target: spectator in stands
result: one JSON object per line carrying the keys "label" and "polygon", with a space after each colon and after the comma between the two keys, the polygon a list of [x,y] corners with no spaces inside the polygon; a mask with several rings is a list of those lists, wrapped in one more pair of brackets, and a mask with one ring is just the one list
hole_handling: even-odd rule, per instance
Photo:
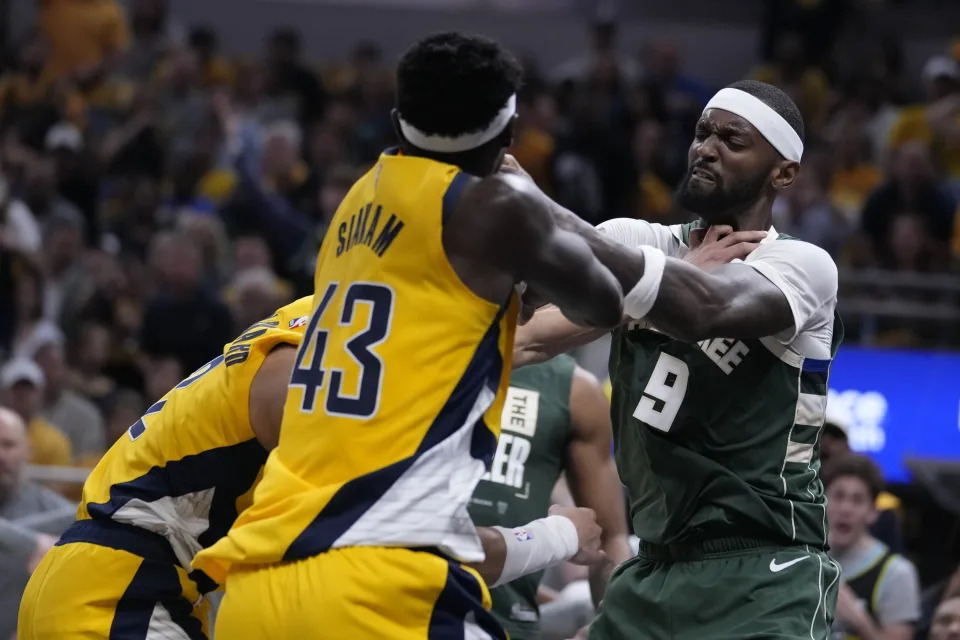
{"label": "spectator in stands", "polygon": [[302,128],[307,129],[313,121],[322,117],[327,103],[327,95],[319,79],[302,61],[302,46],[300,33],[292,28],[283,28],[275,30],[268,39],[266,55],[266,74],[265,81],[266,95],[273,104],[273,119],[288,118],[299,122]]}
{"label": "spectator in stands", "polygon": [[44,148],[54,162],[57,179],[56,190],[65,200],[75,206],[83,217],[83,225],[86,231],[85,240],[91,242],[99,238],[98,201],[100,196],[99,165],[97,158],[85,145],[84,136],[78,127],[69,122],[61,121],[49,129],[44,139]]}
{"label": "spectator in stands", "polygon": [[[901,523],[901,504],[899,498],[883,489],[878,496],[875,505],[877,512],[877,518],[870,527],[870,534],[885,544],[895,553],[902,553],[904,548]],[[821,435],[821,463],[824,473],[828,473],[832,465],[852,453],[848,436],[849,419],[840,415],[835,403],[828,403],[827,416]]]}
{"label": "spectator in stands", "polygon": [[809,135],[819,133],[827,114],[830,86],[826,76],[821,69],[808,63],[801,34],[793,31],[780,33],[774,47],[772,62],[758,67],[753,74],[754,79],[776,85],[787,93],[796,103],[804,117],[805,128]]}
{"label": "spectator in stands", "polygon": [[895,553],[869,533],[869,527],[877,517],[875,503],[883,487],[880,471],[872,461],[862,456],[849,455],[836,461],[826,470],[827,511],[831,554],[843,569],[843,581],[839,586],[834,632],[861,637],[883,637],[892,640],[912,640],[915,624],[920,617],[919,584],[915,568],[907,559]]}
{"label": "spectator in stands", "polygon": [[664,223],[669,222],[668,217],[674,212],[673,189],[669,176],[668,162],[664,142],[664,126],[654,118],[645,118],[638,123],[635,129],[633,143],[634,160],[637,170],[637,204],[636,217],[647,220]]}
{"label": "spectator in stands", "polygon": [[235,73],[233,68],[227,60],[219,54],[219,40],[215,31],[207,26],[199,26],[192,29],[188,38],[189,46],[196,55],[199,62],[202,82],[205,87],[230,86],[235,80]]}
{"label": "spectator in stands", "polygon": [[927,146],[921,140],[903,143],[895,155],[892,178],[873,191],[867,200],[862,215],[861,228],[869,240],[874,254],[873,259],[877,265],[894,266],[896,261],[891,240],[897,215],[907,213],[916,214],[923,222],[923,235],[935,253],[942,255],[947,254],[953,228],[954,204],[937,178]]}
{"label": "spectator in stands", "polygon": [[774,211],[774,223],[778,231],[801,239],[821,247],[836,259],[850,234],[850,228],[845,220],[831,205],[821,175],[813,164],[805,162],[805,170],[798,177],[791,189],[778,199]]}
{"label": "spectator in stands", "polygon": [[40,325],[34,333],[30,346],[35,362],[40,366],[46,382],[41,416],[64,433],[70,440],[73,455],[78,463],[93,467],[106,450],[103,419],[97,407],[87,399],[68,387],[69,373],[65,357],[64,337],[61,331],[53,324]]}
{"label": "spectator in stands", "polygon": [[[960,600],[960,566],[947,578],[924,589],[921,599],[921,617],[917,626],[917,632],[915,640],[935,640],[944,638],[943,632],[945,628],[950,628],[960,620],[960,610],[954,605],[949,606],[954,612],[947,616],[940,618],[938,626],[939,637],[933,633],[933,627],[940,611],[940,605],[952,600]],[[945,636],[953,640],[960,640],[960,632],[955,635]]]}
{"label": "spectator in stands", "polygon": [[128,389],[121,389],[111,398],[111,402],[107,412],[107,440],[110,445],[124,435],[130,427],[138,421],[147,409],[147,405],[142,395],[135,391]]}
{"label": "spectator in stands", "polygon": [[640,68],[632,58],[620,53],[618,41],[618,26],[616,13],[611,6],[601,6],[589,27],[590,47],[588,51],[562,64],[553,74],[553,79],[559,84],[567,82],[577,84],[586,82],[599,66],[610,66],[626,84],[632,84],[640,78]]}
{"label": "spectator in stands", "polygon": [[57,542],[55,537],[34,532],[0,518],[0,638],[16,640],[16,628],[20,601],[25,587],[31,573],[36,569],[44,555]]}
{"label": "spectator in stands", "polygon": [[851,227],[855,227],[859,220],[860,213],[870,193],[882,182],[883,176],[880,170],[871,160],[870,142],[864,124],[867,119],[866,113],[861,112],[857,119],[846,122],[836,133],[829,162],[829,197],[831,203]]}
{"label": "spectator in stands", "polygon": [[69,465],[72,460],[72,452],[69,439],[63,433],[40,416],[43,400],[44,379],[42,371],[36,363],[26,358],[15,358],[8,361],[0,370],[0,403],[15,412],[27,426],[27,435],[30,446],[30,462],[39,465]]}
{"label": "spectator in stands", "polygon": [[[115,379],[107,374],[106,370],[111,354],[111,342],[113,338],[110,329],[107,325],[92,321],[87,321],[75,333],[76,339],[69,342],[71,355],[70,360],[73,365],[69,372],[71,377],[69,386],[96,406],[102,413],[106,408],[108,399],[116,389],[117,383]],[[112,442],[107,438],[106,443]]]}
{"label": "spectator in stands", "polygon": [[[911,106],[903,109],[890,134],[889,143],[891,150],[896,151],[911,142],[919,142],[929,148],[937,165],[949,179],[960,184],[960,63],[947,56],[937,56],[928,60],[923,70],[923,78],[927,99],[926,103]],[[953,197],[960,197],[959,188]]]}
{"label": "spectator in stands", "polygon": [[192,236],[181,233],[158,236],[157,243],[162,249],[158,258],[158,292],[146,304],[140,336],[140,344],[145,354],[154,358],[172,357],[178,361],[185,374],[196,370],[219,353],[225,343],[233,337],[233,324],[228,307],[203,286],[202,253],[200,246]]}
{"label": "spectator in stands", "polygon": [[104,77],[120,59],[129,44],[130,36],[129,29],[124,11],[116,0],[44,0],[39,6],[39,21],[43,34],[50,46],[50,55],[47,68],[52,77],[73,79],[83,86],[88,86]]}
{"label": "spectator in stands", "polygon": [[952,596],[943,600],[936,609],[930,631],[930,640],[960,640],[960,594],[953,594]]}
{"label": "spectator in stands", "polygon": [[57,494],[25,478],[25,470],[30,454],[26,427],[19,415],[8,409],[0,407],[0,518],[10,521],[16,521],[26,518],[53,512],[69,511],[72,522],[75,506]]}

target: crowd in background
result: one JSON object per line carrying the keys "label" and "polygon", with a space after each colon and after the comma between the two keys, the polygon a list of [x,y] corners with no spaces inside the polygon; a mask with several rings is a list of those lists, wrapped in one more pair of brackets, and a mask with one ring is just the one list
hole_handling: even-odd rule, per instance
{"label": "crowd in background", "polygon": [[[6,51],[0,83],[0,400],[26,422],[30,463],[88,466],[161,395],[220,351],[238,332],[294,297],[311,293],[315,257],[330,220],[347,189],[395,139],[390,117],[393,100],[392,63],[373,42],[359,42],[349,60],[311,61],[301,55],[301,33],[293,27],[270,33],[256,58],[231,58],[220,51],[216,30],[206,25],[181,26],[162,0],[132,0],[124,10],[115,0],[49,0],[39,5],[37,26]],[[955,271],[960,255],[960,45],[928,60],[918,75],[905,68],[900,44],[890,33],[868,39],[851,55],[837,55],[836,22],[803,25],[787,14],[767,24],[760,62],[743,75],[779,85],[795,99],[806,120],[806,149],[799,181],[776,202],[775,228],[822,246],[843,266],[930,274]],[[519,98],[518,134],[512,153],[548,194],[592,223],[621,215],[671,223],[690,219],[673,204],[672,191],[683,175],[694,125],[717,83],[684,70],[683,53],[669,37],[620,43],[615,18],[590,24],[591,48],[555,69],[543,69],[522,50],[528,80]],[[9,484],[10,467],[27,461],[9,453],[5,419],[0,424],[0,479]],[[878,339],[923,345],[925,332],[895,327]]]}

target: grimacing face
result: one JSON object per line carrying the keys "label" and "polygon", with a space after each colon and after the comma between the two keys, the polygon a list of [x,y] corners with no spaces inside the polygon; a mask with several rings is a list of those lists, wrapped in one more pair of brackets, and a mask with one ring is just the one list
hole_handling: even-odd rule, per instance
{"label": "grimacing face", "polygon": [[707,109],[697,123],[695,136],[688,153],[688,170],[678,188],[677,199],[680,206],[703,217],[708,223],[729,222],[730,215],[746,209],[760,198],[766,188],[776,176],[780,166],[785,162],[754,126],[741,117],[721,109]]}

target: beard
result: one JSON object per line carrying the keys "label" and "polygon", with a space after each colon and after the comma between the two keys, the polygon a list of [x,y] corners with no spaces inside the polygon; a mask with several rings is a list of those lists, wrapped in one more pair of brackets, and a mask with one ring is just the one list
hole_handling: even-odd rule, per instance
{"label": "beard", "polygon": [[727,185],[718,174],[710,173],[715,182],[692,181],[692,166],[686,173],[677,190],[676,197],[677,202],[683,209],[700,216],[709,222],[730,218],[740,212],[745,210],[760,198],[768,181],[769,171],[758,172],[756,175],[748,176],[736,183]]}

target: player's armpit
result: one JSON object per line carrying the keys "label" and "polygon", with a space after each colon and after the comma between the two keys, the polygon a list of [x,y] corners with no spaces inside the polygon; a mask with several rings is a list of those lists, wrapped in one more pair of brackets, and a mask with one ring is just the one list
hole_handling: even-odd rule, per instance
{"label": "player's armpit", "polygon": [[568,486],[577,506],[590,508],[595,511],[598,523],[603,530],[602,547],[606,555],[605,561],[590,567],[589,581],[594,605],[599,606],[609,579],[616,567],[633,556],[629,542],[623,494],[612,453],[612,429],[609,404],[601,386],[594,376],[582,368],[576,367],[570,393],[572,437],[567,447],[566,477]]}
{"label": "player's armpit", "polygon": [[269,353],[261,365],[251,384],[249,396],[249,414],[252,428],[259,442],[268,450],[272,450],[278,442],[288,384],[296,357],[297,349],[294,345],[282,344]]}

